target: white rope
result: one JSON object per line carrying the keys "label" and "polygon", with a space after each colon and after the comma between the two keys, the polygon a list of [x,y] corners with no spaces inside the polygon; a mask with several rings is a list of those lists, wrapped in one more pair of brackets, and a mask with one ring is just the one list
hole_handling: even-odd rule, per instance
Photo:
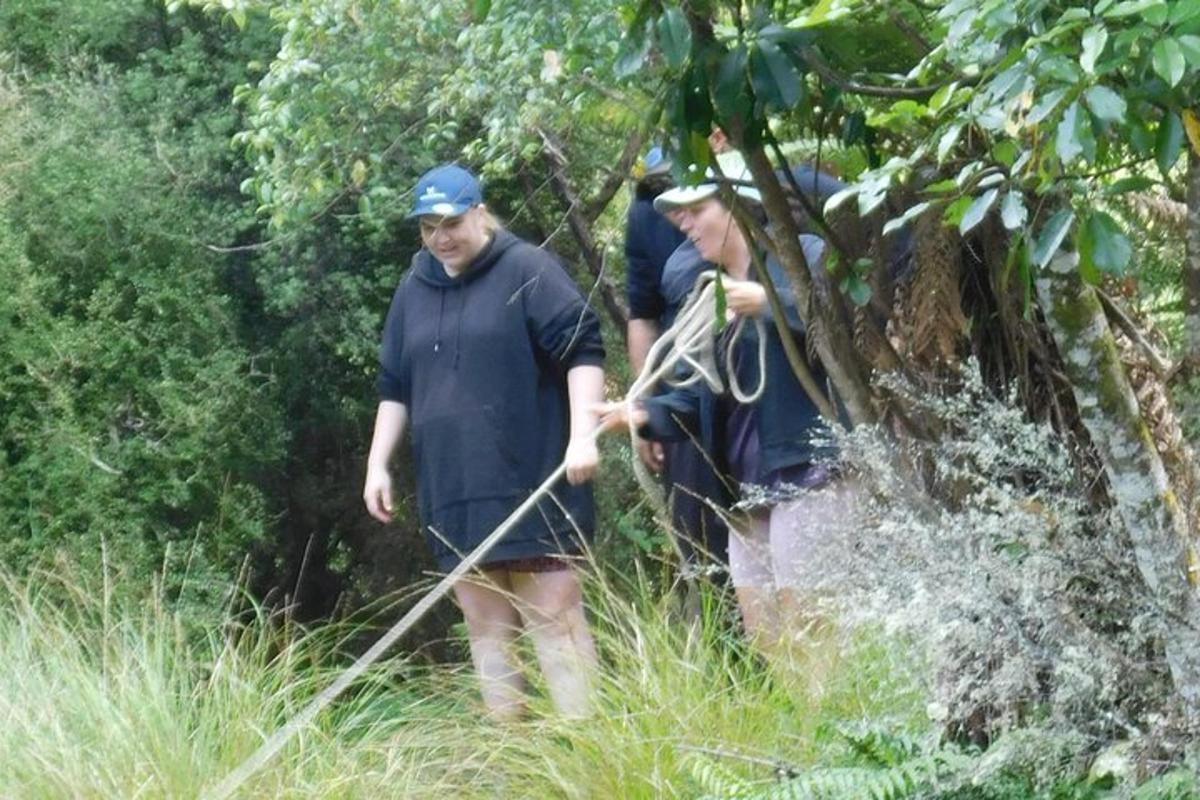
{"label": "white rope", "polygon": [[[642,371],[631,387],[625,398],[627,418],[632,419],[637,400],[661,381],[675,388],[688,387],[702,380],[718,395],[726,389],[715,363],[716,337],[716,305],[717,275],[715,271],[706,271],[701,274],[672,326],[657,339],[649,351]],[[726,349],[726,373],[729,391],[740,404],[756,403],[766,388],[765,361],[766,326],[761,317],[754,317],[758,335],[758,384],[752,392],[746,393],[738,383],[734,367],[735,345],[742,334],[746,318],[741,316],[735,320]],[[665,524],[671,524],[664,489],[636,455],[637,432],[630,424],[631,447],[636,451],[632,463],[636,480]],[[667,375],[667,371],[681,362],[691,365],[691,372],[684,376]],[[654,366],[662,359],[662,367]]]}
{"label": "white rope", "polygon": [[[213,788],[202,795],[205,800],[226,800],[285,746],[290,739],[314,720],[316,716],[359,677],[417,622],[523,518],[566,472],[565,460],[487,538],[468,554],[375,643],[285,724],[268,737],[253,754],[242,762]],[[675,323],[651,348],[644,368],[622,400],[630,410],[637,399],[661,380],[671,381],[666,375],[681,361],[691,365],[696,373],[679,385],[688,385],[703,378],[718,393],[723,387],[713,358],[715,317],[715,272],[702,275]],[[759,358],[760,382],[754,393],[745,396],[737,385],[729,360],[729,386],[740,402],[752,402],[760,396],[765,384],[765,330],[762,320],[755,318],[759,331]],[[653,497],[661,497],[661,491],[652,480],[639,474],[638,480]],[[739,319],[729,349],[740,332],[743,320]],[[600,433],[598,428],[589,435],[593,442]],[[635,474],[641,461],[635,457]]]}

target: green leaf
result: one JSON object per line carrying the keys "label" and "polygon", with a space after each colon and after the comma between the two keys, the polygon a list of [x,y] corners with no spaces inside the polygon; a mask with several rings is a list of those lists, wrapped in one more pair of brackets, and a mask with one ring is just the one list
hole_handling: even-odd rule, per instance
{"label": "green leaf", "polygon": [[1178,42],[1173,37],[1166,37],[1159,40],[1152,49],[1152,64],[1155,71],[1171,88],[1175,87],[1182,79],[1186,69],[1186,60]]}
{"label": "green leaf", "polygon": [[1166,3],[1162,0],[1129,0],[1125,2],[1121,2],[1114,5],[1102,13],[1103,18],[1112,19],[1141,14],[1145,14],[1156,6],[1165,7]]}
{"label": "green leaf", "polygon": [[686,71],[680,84],[682,95],[682,127],[706,137],[711,133],[712,127],[713,113],[706,71],[694,62]]}
{"label": "green leaf", "polygon": [[1001,204],[1001,216],[1004,227],[1009,230],[1016,230],[1022,228],[1027,219],[1028,213],[1021,191],[1011,189],[1005,196]]}
{"label": "green leaf", "polygon": [[999,190],[994,187],[976,198],[965,212],[959,224],[960,233],[965,235],[982,221],[998,196]]}
{"label": "green leaf", "polygon": [[677,69],[683,65],[690,52],[692,40],[691,31],[686,18],[682,11],[677,7],[666,8],[658,20],[656,26],[659,44],[667,64],[672,69]]}
{"label": "green leaf", "polygon": [[804,48],[812,43],[814,37],[811,32],[787,27],[776,24],[770,24],[758,30],[758,37],[770,40],[795,59],[799,68],[804,69]]}
{"label": "green leaf", "polygon": [[849,297],[854,304],[859,307],[864,307],[869,303],[872,296],[872,288],[862,278],[855,274],[851,273],[845,277],[841,283],[841,288]]}
{"label": "green leaf", "polygon": [[643,26],[629,31],[621,41],[614,66],[614,75],[619,79],[627,78],[638,72],[644,64],[650,48],[650,41]]}
{"label": "green leaf", "polygon": [[883,226],[882,235],[887,236],[893,232],[905,226],[912,220],[924,213],[932,204],[928,201],[924,201],[913,206],[906,210],[902,216],[890,220]]}
{"label": "green leaf", "polygon": [[1082,39],[1082,49],[1080,57],[1080,64],[1086,73],[1094,74],[1096,61],[1104,49],[1108,36],[1107,29],[1102,25],[1095,25],[1084,32]]}
{"label": "green leaf", "polygon": [[963,196],[958,198],[947,206],[943,214],[943,219],[946,224],[950,226],[959,226],[967,211],[974,203],[973,199],[969,196]]}
{"label": "green leaf", "polygon": [[1155,151],[1155,134],[1143,119],[1131,119],[1126,127],[1130,144],[1135,154],[1144,158],[1149,156]]}
{"label": "green leaf", "polygon": [[784,111],[792,107],[802,98],[803,90],[800,78],[793,63],[783,53],[776,44],[767,39],[756,39],[756,45],[750,55],[750,78],[756,94],[768,106]]}
{"label": "green leaf", "polygon": [[1158,182],[1144,176],[1132,176],[1115,181],[1115,182],[1104,190],[1106,194],[1112,195],[1135,191],[1142,191],[1157,185]]}
{"label": "green leaf", "polygon": [[724,120],[747,119],[751,115],[752,97],[747,87],[746,68],[748,53],[744,46],[739,45],[723,56],[718,67],[713,92],[713,97],[717,110]]}
{"label": "green leaf", "polygon": [[940,137],[937,148],[937,159],[940,164],[956,145],[961,135],[964,126],[960,124],[953,125]]}
{"label": "green leaf", "polygon": [[950,99],[953,92],[958,86],[958,82],[951,82],[938,89],[930,98],[928,102],[928,106],[930,110],[936,112],[941,110],[947,103]]}
{"label": "green leaf", "polygon": [[1000,164],[1007,168],[1011,168],[1021,153],[1020,145],[1016,142],[1010,139],[1003,139],[995,144],[992,149],[992,157]]}
{"label": "green leaf", "polygon": [[472,7],[472,15],[474,22],[479,23],[485,21],[491,9],[492,4],[490,0],[473,0]]}
{"label": "green leaf", "polygon": [[1079,230],[1077,246],[1082,264],[1106,273],[1119,275],[1124,271],[1132,256],[1132,245],[1114,218],[1106,213],[1097,211],[1090,214]]}
{"label": "green leaf", "polygon": [[1059,248],[1069,232],[1074,219],[1074,211],[1065,208],[1053,215],[1043,227],[1034,248],[1033,259],[1038,268],[1044,268]]}
{"label": "green leaf", "polygon": [[1056,89],[1042,96],[1040,100],[1034,105],[1026,119],[1027,123],[1031,125],[1036,125],[1053,113],[1067,93],[1062,89]]}
{"label": "green leaf", "polygon": [[1058,126],[1055,145],[1056,153],[1064,165],[1073,161],[1085,150],[1079,134],[1080,128],[1079,120],[1080,112],[1078,101],[1072,102],[1065,112]]}
{"label": "green leaf", "polygon": [[958,187],[957,182],[951,178],[947,178],[929,185],[924,188],[927,193],[943,194],[956,190]]}
{"label": "green leaf", "polygon": [[1172,112],[1165,115],[1159,126],[1155,147],[1155,158],[1162,174],[1165,179],[1179,157],[1181,152],[1185,133],[1182,121],[1178,114]]}
{"label": "green leaf", "polygon": [[1114,91],[1106,86],[1097,85],[1089,88],[1085,93],[1085,99],[1090,110],[1097,118],[1108,121],[1119,122],[1124,119],[1126,111],[1126,101]]}
{"label": "green leaf", "polygon": [[1200,0],[1175,0],[1170,9],[1169,20],[1172,26],[1176,27],[1195,18],[1200,17]]}
{"label": "green leaf", "polygon": [[1075,7],[1069,8],[1059,17],[1056,27],[1072,22],[1089,19],[1092,15],[1087,8]]}
{"label": "green leaf", "polygon": [[[1200,36],[1189,34],[1188,35],[1180,36],[1177,41],[1182,52],[1189,65],[1196,69],[1200,69]],[[1200,0],[1197,0],[1197,4],[1200,5]]]}
{"label": "green leaf", "polygon": [[843,122],[842,129],[842,143],[847,146],[852,146],[861,142],[865,139],[867,131],[866,118],[865,113],[861,110],[855,110],[854,112],[847,114]]}

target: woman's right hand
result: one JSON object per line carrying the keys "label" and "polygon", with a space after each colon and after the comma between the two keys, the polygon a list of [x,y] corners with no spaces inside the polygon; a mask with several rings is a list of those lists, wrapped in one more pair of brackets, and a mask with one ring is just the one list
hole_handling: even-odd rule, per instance
{"label": "woman's right hand", "polygon": [[606,401],[593,406],[591,410],[599,420],[599,429],[604,432],[620,430],[626,430],[632,426],[636,429],[646,424],[650,415],[640,403],[634,403],[631,414],[629,404],[623,401],[611,402]]}
{"label": "woman's right hand", "polygon": [[371,516],[383,523],[391,522],[393,509],[392,496],[392,481],[389,471],[386,466],[368,466],[363,495],[367,509]]}

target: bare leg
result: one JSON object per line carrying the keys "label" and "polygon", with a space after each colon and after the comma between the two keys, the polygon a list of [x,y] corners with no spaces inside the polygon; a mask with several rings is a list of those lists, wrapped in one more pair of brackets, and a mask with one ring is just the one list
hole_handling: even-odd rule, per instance
{"label": "bare leg", "polygon": [[817,586],[821,550],[857,528],[855,514],[857,502],[853,483],[843,480],[806,492],[795,500],[772,508],[770,523],[770,539],[775,578],[780,589],[778,596],[783,636],[780,650],[793,672],[806,678],[810,691],[820,694],[836,667],[839,651],[835,623],[822,611]]}
{"label": "bare leg", "polygon": [[524,712],[524,681],[514,663],[512,646],[520,627],[520,617],[509,595],[511,588],[508,572],[501,570],[490,570],[479,576],[468,576],[455,584],[455,594],[466,621],[472,660],[480,680],[482,696],[489,715],[497,720],[514,720]]}
{"label": "bare leg", "polygon": [[743,530],[730,530],[729,553],[731,576],[748,639],[758,647],[767,646],[779,636],[779,621],[775,598],[775,588],[768,535],[770,518],[764,514],[755,514],[750,520],[748,528]]}
{"label": "bare leg", "polygon": [[560,713],[569,716],[585,716],[588,712],[591,678],[597,662],[595,647],[584,613],[581,588],[577,574],[572,569],[538,573],[509,572],[514,595],[532,640],[554,705]]}

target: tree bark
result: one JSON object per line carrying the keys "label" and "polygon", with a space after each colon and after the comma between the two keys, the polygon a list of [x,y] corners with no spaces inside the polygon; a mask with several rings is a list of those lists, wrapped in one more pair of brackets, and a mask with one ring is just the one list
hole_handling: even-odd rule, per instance
{"label": "tree bark", "polygon": [[1187,177],[1186,254],[1183,278],[1185,309],[1186,351],[1185,362],[1189,373],[1193,375],[1200,374],[1200,154],[1194,149],[1189,149],[1189,169]]}
{"label": "tree bark", "polygon": [[552,189],[564,207],[568,224],[601,297],[603,306],[622,337],[627,336],[626,326],[628,319],[628,311],[618,291],[605,271],[605,256],[591,234],[591,221],[585,216],[584,207],[567,178],[565,172],[566,161],[561,151],[549,136],[542,132],[544,154],[550,167]]}
{"label": "tree bark", "polygon": [[[868,371],[854,344],[851,324],[840,303],[818,301],[819,296],[800,243],[801,231],[792,214],[788,199],[763,148],[759,146],[743,148],[743,154],[755,184],[762,196],[764,210],[773,228],[771,238],[780,262],[789,278],[802,319],[814,334],[814,341],[823,366],[854,424],[873,424],[880,418],[867,379]],[[734,132],[735,140],[740,140],[739,132]]]}
{"label": "tree bark", "polygon": [[1165,637],[1166,657],[1183,709],[1191,721],[1200,721],[1200,606],[1189,578],[1190,556],[1187,520],[1170,482],[1123,366],[1101,303],[1095,292],[1080,279],[1077,254],[1058,253],[1036,281],[1037,292],[1052,335],[1063,360],[1081,418],[1103,464],[1117,511],[1131,538],[1137,568],[1168,622]]}

